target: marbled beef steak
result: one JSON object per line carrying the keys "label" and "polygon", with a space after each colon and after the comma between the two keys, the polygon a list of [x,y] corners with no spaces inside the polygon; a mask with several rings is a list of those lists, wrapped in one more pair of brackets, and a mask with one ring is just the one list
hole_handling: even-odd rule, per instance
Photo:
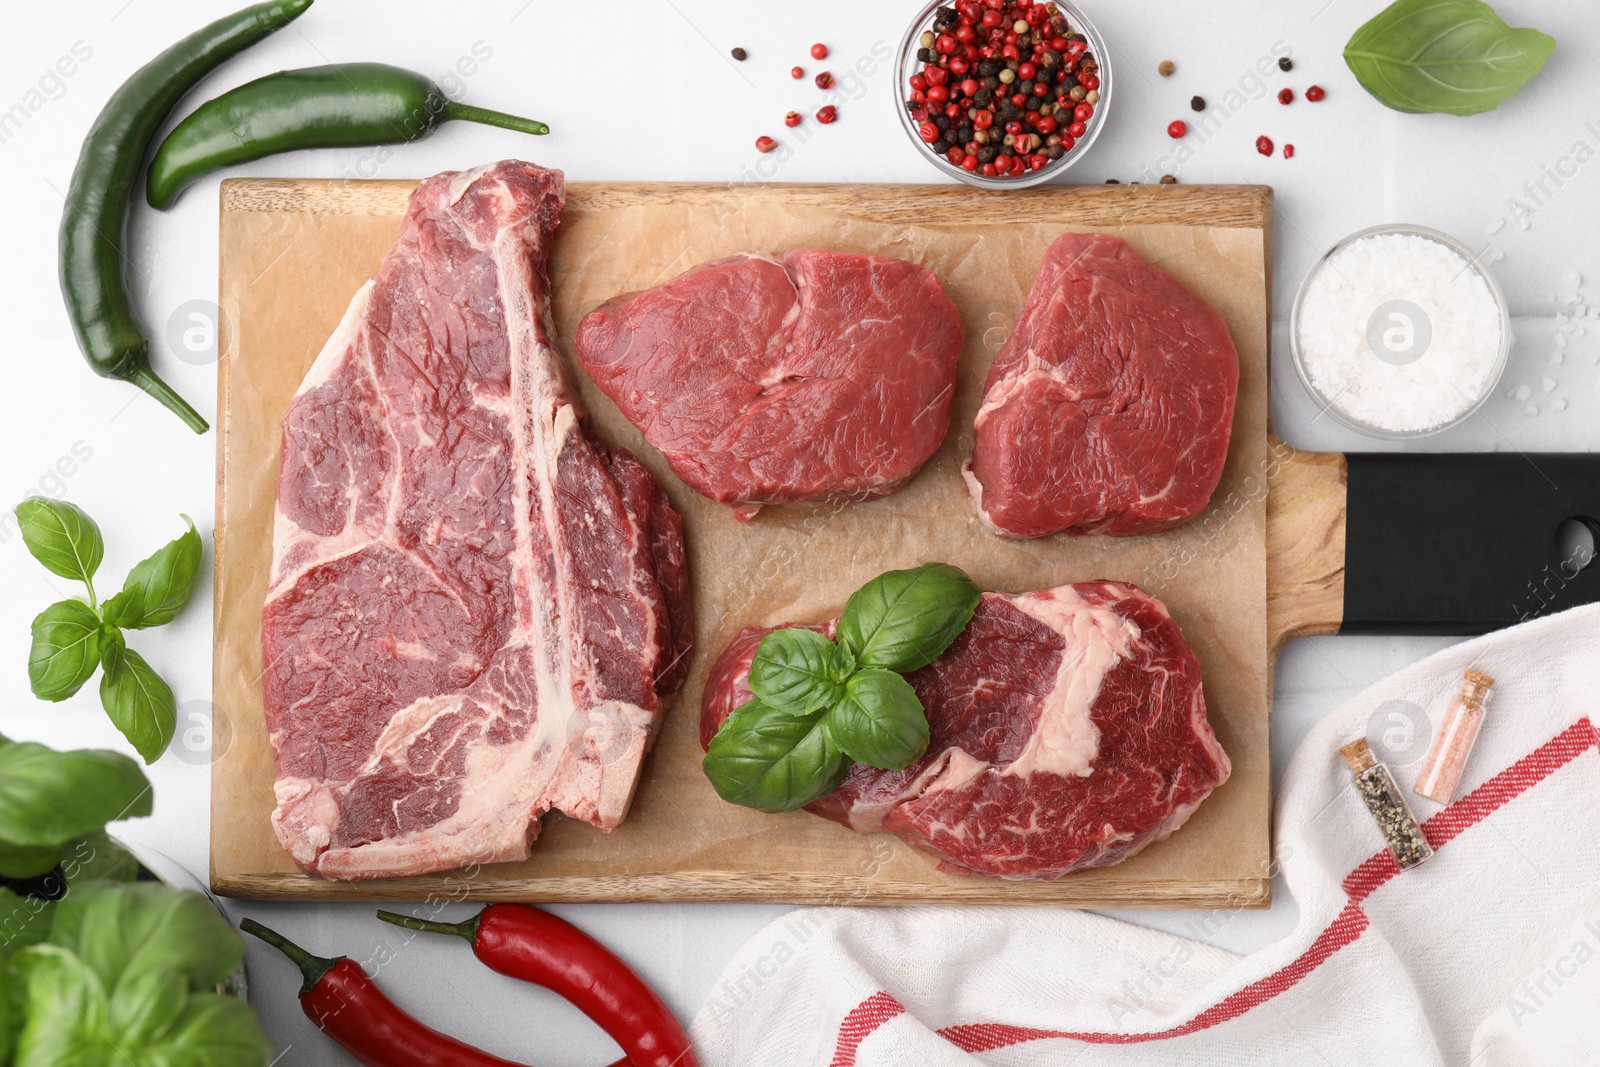
{"label": "marbled beef steak", "polygon": [[933,272],[904,260],[820,249],[796,249],[777,260],[748,254],[703,264],[654,289],[615,297],[585,317],[576,332],[575,351],[584,369],[690,486],[748,520],[764,505],[823,500],[848,503],[887,495],[914,476],[946,437],[963,334],[958,314]]}
{"label": "marbled beef steak", "polygon": [[555,809],[608,830],[623,820],[664,705],[684,679],[692,634],[681,520],[645,467],[590,435],[550,338],[546,266],[564,197],[562,176],[521,162],[428,178],[414,192],[400,235],[374,280],[361,288],[284,415],[272,576],[263,618],[264,702],[277,768],[275,829],[301,868],[333,879],[373,878],[524,858],[545,811]]}
{"label": "marbled beef steak", "polygon": [[980,517],[998,534],[1035,538],[1056,533],[1135,535],[1163,532],[1195,517],[1206,507],[1222,475],[1229,447],[1239,378],[1239,358],[1223,320],[1209,304],[1151,265],[1117,236],[1067,233],[1048,249],[1018,322],[992,366],[975,424],[976,440],[964,470]]}
{"label": "marbled beef steak", "polygon": [[[940,859],[940,871],[1039,881],[1118,862],[1176,831],[1230,772],[1230,763],[1209,726],[1198,662],[1163,604],[1131,584],[1095,581],[1014,596],[986,592],[967,628],[936,662],[907,676],[927,711],[932,739],[924,756],[906,769],[890,772],[855,763],[838,788],[806,809],[862,832],[886,830]],[[730,712],[751,697],[746,678],[758,645],[770,629],[746,628],[713,665],[702,700],[701,740],[706,745]],[[831,636],[833,623],[811,627]]]}

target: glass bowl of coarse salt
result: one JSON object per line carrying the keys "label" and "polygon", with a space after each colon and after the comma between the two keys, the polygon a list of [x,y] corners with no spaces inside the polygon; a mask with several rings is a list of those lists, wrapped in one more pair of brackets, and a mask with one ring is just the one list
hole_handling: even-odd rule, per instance
{"label": "glass bowl of coarse salt", "polygon": [[1296,295],[1290,321],[1290,345],[1296,370],[1307,391],[1338,421],[1364,434],[1387,439],[1409,439],[1437,433],[1465,420],[1492,394],[1504,371],[1512,339],[1506,301],[1496,281],[1470,250],[1448,235],[1419,226],[1391,225],[1359,230],[1333,247],[1309,272]]}

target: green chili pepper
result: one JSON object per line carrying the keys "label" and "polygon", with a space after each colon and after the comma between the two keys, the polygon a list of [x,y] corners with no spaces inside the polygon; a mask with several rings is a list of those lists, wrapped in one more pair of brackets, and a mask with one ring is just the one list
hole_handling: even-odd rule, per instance
{"label": "green chili pepper", "polygon": [[66,195],[59,240],[61,288],[80,348],[95,373],[134,383],[177,414],[198,434],[208,430],[208,422],[150,369],[147,341],[131,309],[124,278],[125,256],[123,244],[131,191],[151,142],[171,110],[192,87],[223,62],[289,23],[311,6],[312,0],[278,0],[257,4],[215,22],[174,44],[132,75],[111,97],[87,134]]}
{"label": "green chili pepper", "polygon": [[422,139],[447,120],[467,120],[533,134],[549,133],[544,123],[454,102],[429,78],[397,67],[372,62],[282,71],[242,85],[202,105],[170,133],[156,152],[147,176],[147,200],[155,209],[168,209],[184,188],[201,177],[223,167],[299,149],[397,144]]}

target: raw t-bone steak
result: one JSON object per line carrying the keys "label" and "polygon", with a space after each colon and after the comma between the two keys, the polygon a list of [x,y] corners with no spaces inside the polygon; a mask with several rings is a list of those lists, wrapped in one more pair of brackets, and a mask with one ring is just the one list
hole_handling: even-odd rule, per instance
{"label": "raw t-bone steak", "polygon": [[554,809],[608,830],[622,821],[664,706],[686,675],[691,629],[681,520],[649,472],[625,451],[607,448],[589,433],[550,336],[546,267],[564,196],[562,175],[524,163],[504,162],[472,171],[437,175],[416,188],[399,236],[375,278],[362,288],[310,370],[284,418],[271,584],[263,616],[264,702],[277,768],[275,829],[295,861],[306,871],[341,880],[403,875],[524,858],[544,812]]}
{"label": "raw t-bone steak", "polygon": [[[1163,604],[1131,584],[1094,581],[1015,596],[986,592],[969,626],[935,663],[907,676],[927,711],[932,739],[923,758],[900,772],[854,764],[838,788],[806,809],[862,832],[887,830],[940,859],[940,871],[1039,881],[1118,862],[1176,831],[1230,772],[1230,762],[1209,726],[1198,662]],[[706,745],[733,708],[751,698],[747,678],[756,647],[769,630],[745,629],[714,664],[702,699],[701,740]],[[831,635],[833,623],[814,628]]]}
{"label": "raw t-bone steak", "polygon": [[993,530],[1006,536],[1039,537],[1056,533],[1138,535],[1169,530],[1203,512],[1222,477],[1230,442],[1239,377],[1237,350],[1219,313],[1115,236],[1067,233],[1048,249],[1016,326],[992,365],[975,423],[975,446],[964,470],[980,516]]}

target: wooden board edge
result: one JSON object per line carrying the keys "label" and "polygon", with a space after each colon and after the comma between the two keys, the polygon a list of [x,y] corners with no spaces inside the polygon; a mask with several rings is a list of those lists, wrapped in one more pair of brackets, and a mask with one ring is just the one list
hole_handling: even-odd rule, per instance
{"label": "wooden board edge", "polygon": [[1268,439],[1275,455],[1269,475],[1268,510],[1268,616],[1269,660],[1275,661],[1282,644],[1295,637],[1338,632],[1343,617],[1348,468],[1343,454],[1300,452],[1271,435]]}
{"label": "wooden board edge", "polygon": [[1189,882],[1153,881],[1042,893],[1011,883],[930,886],[922,883],[859,883],[791,874],[778,881],[718,871],[659,875],[524,879],[482,884],[447,875],[357,883],[324,881],[297,874],[212,876],[210,889],[220,896],[273,901],[334,901],[352,903],[448,901],[455,902],[632,903],[759,903],[798,906],[867,906],[948,905],[1138,909],[1265,909],[1271,905],[1272,883],[1270,878],[1224,879]]}
{"label": "wooden board edge", "polygon": [[[1263,185],[1076,185],[1058,184],[990,194],[981,203],[986,219],[995,224],[1036,220],[1030,205],[1058,196],[1089,197],[1075,221],[1086,226],[1183,224],[1189,226],[1267,230],[1269,259],[1273,188]],[[577,181],[567,184],[569,200],[580,199],[596,207],[621,207],[642,204],[693,204],[755,188],[768,195],[776,191],[799,204],[840,205],[840,189],[849,190],[846,213],[887,222],[927,222],[930,207],[945,200],[970,207],[981,194],[955,183],[597,182]],[[401,213],[418,179],[361,179],[230,178],[222,181],[219,193],[223,213],[312,211],[337,214]]]}

